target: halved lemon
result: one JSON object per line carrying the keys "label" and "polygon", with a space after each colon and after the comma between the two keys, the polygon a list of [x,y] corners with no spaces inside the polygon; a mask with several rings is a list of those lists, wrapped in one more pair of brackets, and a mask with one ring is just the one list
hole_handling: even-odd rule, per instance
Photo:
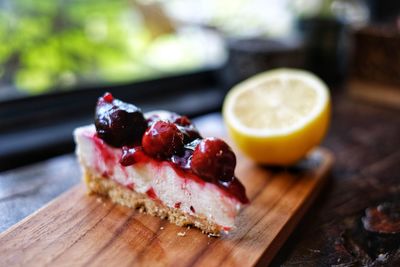
{"label": "halved lemon", "polygon": [[307,71],[292,69],[276,69],[256,75],[240,83],[230,90],[224,101],[223,108],[223,116],[231,138],[244,153],[257,162],[266,164],[281,165],[289,165],[293,164],[302,158],[314,147],[320,143],[327,131],[330,118],[330,97],[328,88],[319,78]]}

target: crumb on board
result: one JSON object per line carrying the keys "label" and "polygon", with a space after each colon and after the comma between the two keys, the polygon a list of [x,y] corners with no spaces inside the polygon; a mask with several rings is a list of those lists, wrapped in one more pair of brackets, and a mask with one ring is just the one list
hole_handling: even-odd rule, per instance
{"label": "crumb on board", "polygon": [[161,230],[163,230],[165,228],[161,226],[160,229]]}
{"label": "crumb on board", "polygon": [[186,232],[179,232],[178,231],[177,236],[184,237],[186,234]]}
{"label": "crumb on board", "polygon": [[217,237],[221,236],[218,234],[209,233],[207,234],[208,238]]}
{"label": "crumb on board", "polygon": [[102,203],[103,201],[101,197],[97,197],[96,201],[97,199],[97,202]]}

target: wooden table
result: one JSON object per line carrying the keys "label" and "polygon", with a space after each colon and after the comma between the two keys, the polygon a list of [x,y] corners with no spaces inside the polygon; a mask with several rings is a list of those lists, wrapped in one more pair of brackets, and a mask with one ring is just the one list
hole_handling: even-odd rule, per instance
{"label": "wooden table", "polygon": [[[337,92],[333,97],[333,115],[331,129],[323,144],[334,152],[336,159],[330,181],[315,204],[305,216],[297,228],[272,263],[273,266],[323,266],[330,265],[345,266],[362,265],[379,266],[383,264],[396,266],[400,266],[400,111],[377,106],[350,98],[344,92]],[[79,181],[80,175],[78,166],[73,153],[30,166],[6,172],[0,174],[0,232],[31,213]],[[219,114],[211,114],[194,120],[198,124],[206,124],[220,122],[221,118]],[[371,218],[387,219],[385,224],[376,224],[374,220],[365,217],[365,211],[369,206]],[[384,212],[380,213],[372,208],[379,206]],[[393,233],[379,233],[375,231],[388,231]]]}

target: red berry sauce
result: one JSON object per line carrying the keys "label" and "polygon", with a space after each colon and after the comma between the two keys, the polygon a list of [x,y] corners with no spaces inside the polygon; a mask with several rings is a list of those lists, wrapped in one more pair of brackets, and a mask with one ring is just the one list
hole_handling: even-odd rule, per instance
{"label": "red berry sauce", "polygon": [[150,189],[146,191],[146,193],[150,198],[155,200],[158,199],[156,194],[153,188],[150,188]]}
{"label": "red berry sauce", "polygon": [[132,183],[125,185],[128,189],[133,190],[135,189],[133,188],[135,188],[133,183]]}
{"label": "red berry sauce", "polygon": [[192,213],[196,213],[196,212],[193,206],[190,206],[190,211],[191,209]]}

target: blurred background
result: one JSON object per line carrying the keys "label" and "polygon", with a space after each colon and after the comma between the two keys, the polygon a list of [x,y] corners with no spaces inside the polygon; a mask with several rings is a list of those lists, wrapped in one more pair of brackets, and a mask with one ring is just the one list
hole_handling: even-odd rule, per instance
{"label": "blurred background", "polygon": [[[400,5],[397,1],[327,0],[300,0],[236,1],[220,0],[182,1],[118,0],[114,1],[98,0],[43,0],[39,1],[21,0],[2,0],[0,6],[0,100],[63,90],[71,90],[88,85],[111,84],[147,79],[196,70],[211,66],[219,66],[225,63],[230,50],[239,58],[231,59],[241,65],[244,52],[249,57],[261,55],[257,60],[262,61],[268,52],[289,52],[295,54],[295,58],[290,56],[270,62],[271,67],[291,64],[315,69],[315,64],[325,65],[329,63],[329,69],[319,75],[333,77],[337,75],[343,75],[348,66],[349,41],[346,32],[357,30],[372,22],[396,22]],[[302,58],[306,43],[313,48],[313,54],[308,54],[309,58]],[[255,66],[249,66],[244,72],[252,72]],[[316,53],[323,57],[317,61]],[[266,42],[267,38],[276,42]]]}
{"label": "blurred background", "polygon": [[[293,67],[311,70],[328,83],[335,90],[340,90],[344,83],[356,95],[368,91],[365,97],[371,99],[381,99],[381,91],[357,89],[378,81],[390,95],[397,91],[400,81],[400,1],[379,0],[249,0],[233,1],[225,0],[171,1],[151,0],[43,0],[39,1],[21,0],[0,0],[0,148],[1,169],[8,169],[23,163],[73,150],[71,132],[74,127],[90,122],[95,98],[107,90],[124,99],[138,104],[145,110],[153,108],[166,108],[193,116],[219,109],[226,91],[234,84],[258,72],[277,67]],[[380,100],[400,107],[398,96]]]}

